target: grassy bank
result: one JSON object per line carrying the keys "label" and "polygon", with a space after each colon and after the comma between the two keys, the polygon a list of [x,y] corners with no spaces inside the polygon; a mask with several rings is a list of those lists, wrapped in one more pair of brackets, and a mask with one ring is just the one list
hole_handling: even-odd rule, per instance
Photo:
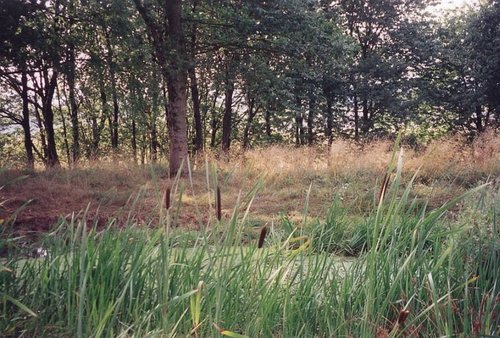
{"label": "grassy bank", "polygon": [[[200,217],[198,229],[191,231],[177,227],[182,207],[178,210],[184,189],[178,180],[170,183],[172,200],[167,211],[161,193],[150,218],[140,219],[131,214],[118,229],[112,221],[104,227],[87,215],[60,220],[57,228],[44,236],[41,244],[48,255],[34,260],[15,254],[2,261],[5,270],[0,273],[1,306],[0,329],[6,336],[128,336],[214,337],[220,335],[258,337],[376,337],[493,336],[499,334],[499,316],[500,235],[497,222],[499,206],[498,187],[491,183],[471,190],[437,208],[431,208],[413,193],[417,179],[403,176],[403,158],[401,153],[390,161],[386,183],[371,187],[370,207],[353,217],[352,210],[343,206],[345,195],[333,192],[329,207],[322,217],[313,217],[309,212],[314,203],[314,188],[304,192],[301,217],[282,216],[279,222],[267,223],[264,248],[257,248],[259,233],[251,217],[252,204],[258,200],[257,187],[248,194],[235,198],[232,207],[222,219]],[[217,174],[215,170],[204,172],[210,190],[222,185],[231,174],[223,169]],[[196,179],[191,175],[184,190],[196,190]],[[206,190],[206,199],[213,205],[213,191]],[[131,209],[142,199],[138,197],[128,202]],[[203,209],[194,212],[204,216]]]}
{"label": "grassy bank", "polygon": [[[308,216],[325,219],[331,203],[335,198],[349,216],[357,221],[365,218],[372,210],[392,152],[393,142],[377,141],[362,145],[338,140],[329,149],[315,148],[295,148],[278,146],[253,150],[240,154],[231,154],[229,160],[207,153],[192,160],[192,183],[184,182],[183,196],[174,195],[173,202],[181,198],[183,207],[178,215],[179,225],[184,228],[199,229],[201,214],[203,227],[210,222],[214,205],[213,186],[207,186],[206,169],[214,164],[218,169],[217,178],[222,197],[222,217],[229,219],[240,191],[247,192],[252,190],[257,181],[264,182],[252,204],[250,221],[259,226],[280,222],[283,214],[295,223],[304,219],[304,199],[310,186]],[[158,214],[158,199],[172,183],[166,176],[167,168],[164,163],[141,166],[130,162],[130,159],[117,157],[114,161],[82,162],[74,168],[63,168],[44,171],[29,171],[9,169],[0,172],[0,198],[5,202],[0,209],[0,219],[8,219],[19,210],[14,227],[20,235],[33,231],[46,231],[61,218],[89,207],[88,218],[104,226],[114,218],[117,225],[126,225],[131,207],[130,196],[139,197],[132,214],[141,223]],[[419,174],[412,186],[411,197],[416,197],[419,204],[428,203],[430,209],[437,208],[447,201],[487,181],[493,181],[500,176],[500,137],[493,134],[486,134],[471,144],[458,139],[447,139],[432,143],[422,149],[413,149],[404,145],[404,166],[402,170],[402,181],[406,184],[417,170]]]}

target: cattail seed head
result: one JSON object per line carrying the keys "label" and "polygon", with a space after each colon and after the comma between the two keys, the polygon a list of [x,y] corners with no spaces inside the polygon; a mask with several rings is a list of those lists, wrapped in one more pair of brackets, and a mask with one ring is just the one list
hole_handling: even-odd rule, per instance
{"label": "cattail seed head", "polygon": [[166,210],[170,209],[171,203],[170,197],[171,193],[171,190],[169,185],[166,190],[165,199],[165,206]]}
{"label": "cattail seed head", "polygon": [[261,231],[258,243],[258,247],[259,249],[263,247],[266,235],[267,235],[267,228],[268,227],[264,226]]}
{"label": "cattail seed head", "polygon": [[379,195],[379,201],[378,199],[379,205],[381,202],[384,198],[386,191],[389,180],[389,176],[387,172],[384,176],[382,183],[381,189]]}
{"label": "cattail seed head", "polygon": [[404,323],[407,319],[410,313],[410,311],[404,309],[402,310],[401,310],[399,314],[398,323],[399,325],[403,325]]}
{"label": "cattail seed head", "polygon": [[220,189],[217,185],[216,194],[216,207],[217,219],[220,221],[222,219],[221,206],[221,194]]}

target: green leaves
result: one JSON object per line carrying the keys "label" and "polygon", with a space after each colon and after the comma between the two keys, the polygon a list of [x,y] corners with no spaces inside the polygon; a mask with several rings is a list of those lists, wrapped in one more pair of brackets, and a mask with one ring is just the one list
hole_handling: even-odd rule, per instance
{"label": "green leaves", "polygon": [[201,312],[201,297],[202,289],[204,284],[203,281],[199,281],[197,289],[196,289],[187,294],[192,294],[188,297],[190,297],[190,307],[191,319],[193,324],[193,328],[192,332],[196,333],[198,328],[201,323],[200,324]]}
{"label": "green leaves", "polygon": [[23,311],[34,317],[38,317],[36,313],[35,313],[25,305],[19,301],[8,295],[3,293],[0,293],[0,298],[3,299],[3,302],[7,301],[12,303]]}
{"label": "green leaves", "polygon": [[220,328],[218,325],[214,324],[214,327],[218,330],[221,335],[233,338],[249,338],[248,336],[236,333],[237,332],[229,331],[230,330]]}
{"label": "green leaves", "polygon": [[[492,277],[498,275],[495,244],[498,239],[486,231],[480,236],[486,249],[478,259],[472,259],[478,244],[470,238],[475,229],[454,223],[444,214],[459,198],[429,213],[415,209],[408,200],[408,189],[400,193],[398,185],[389,183],[385,198],[366,220],[366,234],[360,238],[366,249],[355,258],[334,257],[329,250],[327,235],[305,225],[299,231],[289,222],[287,235],[280,238],[276,226],[271,227],[269,246],[258,250],[253,242],[245,239],[239,219],[236,214],[229,224],[222,219],[217,228],[203,227],[195,241],[181,238],[193,234],[180,231],[166,233],[164,229],[148,230],[142,224],[132,223],[121,229],[108,228],[102,231],[86,228],[84,221],[64,222],[43,240],[48,256],[36,259],[13,260],[0,272],[1,304],[7,311],[0,313],[0,329],[4,332],[45,332],[52,336],[116,336],[124,332],[135,337],[167,333],[172,336],[192,335],[202,337],[222,335],[227,337],[282,336],[373,336],[381,328],[394,335],[406,334],[418,326],[421,335],[472,334],[474,327],[492,335],[496,334],[493,316],[498,289]],[[358,232],[346,229],[341,211],[333,208],[327,226],[334,228],[330,240],[352,241]],[[398,169],[397,151],[391,171]],[[477,189],[464,196],[472,199]]]}

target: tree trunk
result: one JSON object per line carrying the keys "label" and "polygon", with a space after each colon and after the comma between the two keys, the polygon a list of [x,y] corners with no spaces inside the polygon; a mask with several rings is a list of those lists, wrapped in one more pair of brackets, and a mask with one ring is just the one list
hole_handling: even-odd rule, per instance
{"label": "tree trunk", "polygon": [[295,119],[296,123],[296,145],[298,146],[303,145],[304,141],[304,136],[303,121],[303,117],[301,112],[297,112],[296,115]]}
{"label": "tree trunk", "polygon": [[213,110],[212,108],[211,128],[211,136],[210,147],[213,149],[217,148],[216,147],[216,138],[219,125],[217,117],[217,112],[215,108],[215,106]]}
{"label": "tree trunk", "polygon": [[[203,130],[201,113],[200,108],[200,98],[196,73],[195,53],[196,47],[196,34],[197,28],[196,24],[193,24],[191,32],[191,52],[190,56],[192,65],[190,67],[188,71],[190,80],[190,84],[193,107],[194,120],[195,134],[193,142],[195,154],[203,150]],[[196,13],[197,1],[193,1],[192,11],[193,15]]]}
{"label": "tree trunk", "polygon": [[215,149],[216,147],[216,139],[218,127],[217,110],[216,108],[218,95],[218,90],[216,90],[212,104],[211,113],[211,136],[210,145],[211,149]]}
{"label": "tree trunk", "polygon": [[53,70],[52,76],[48,79],[47,69],[44,73],[46,92],[44,97],[42,110],[42,114],[44,118],[44,125],[46,133],[47,141],[47,166],[50,167],[59,166],[59,160],[57,152],[56,145],[54,127],[54,116],[52,106],[52,101],[57,83],[57,78],[58,74],[57,71]]}
{"label": "tree trunk", "polygon": [[151,151],[150,158],[152,162],[152,163],[156,163],[157,159],[158,149],[158,140],[157,135],[156,124],[154,120],[151,123],[150,137],[151,139]]}
{"label": "tree trunk", "polygon": [[107,49],[108,50],[107,57],[107,61],[110,74],[111,86],[113,106],[113,113],[111,127],[111,144],[114,152],[117,150],[119,141],[118,132],[119,107],[117,90],[116,85],[115,69],[114,60],[114,54],[109,34],[105,28],[104,30]]}
{"label": "tree trunk", "polygon": [[358,141],[359,139],[359,122],[358,103],[358,98],[356,94],[355,93],[353,98],[354,104],[354,115],[355,133],[355,140]]}
{"label": "tree trunk", "polygon": [[21,77],[22,89],[21,93],[22,99],[22,114],[23,116],[21,124],[23,129],[24,137],[24,145],[26,153],[26,164],[28,168],[33,169],[34,167],[34,162],[33,147],[31,135],[29,115],[29,106],[27,76],[25,65],[23,64]]}
{"label": "tree trunk", "polygon": [[492,108],[490,105],[488,105],[486,114],[484,123],[484,127],[485,129],[489,127],[490,123],[491,113],[493,109]]}
{"label": "tree trunk", "polygon": [[96,120],[93,125],[92,132],[92,156],[98,157],[102,130],[103,130],[106,122],[106,120],[109,114],[108,109],[107,96],[105,90],[104,82],[101,77],[99,80],[100,93],[101,109],[101,120],[98,125]]}
{"label": "tree trunk", "polygon": [[296,96],[296,105],[298,110],[296,111],[295,120],[295,133],[296,145],[299,146],[304,144],[304,136],[303,121],[302,106],[301,108],[302,102],[302,101],[299,96]]}
{"label": "tree trunk", "polygon": [[481,105],[476,105],[475,109],[476,117],[475,121],[476,127],[476,129],[478,133],[482,133],[484,129],[483,127],[482,116],[482,109]]}
{"label": "tree trunk", "polygon": [[66,75],[68,83],[69,91],[69,102],[71,122],[72,140],[72,145],[71,149],[72,156],[72,160],[75,164],[79,159],[80,155],[79,134],[78,107],[76,102],[75,91],[75,54],[74,47],[71,43],[67,50],[68,63]]}
{"label": "tree trunk", "polygon": [[114,86],[112,91],[113,107],[113,111],[112,128],[113,132],[112,133],[112,148],[117,151],[119,139],[118,132],[119,107],[117,96],[116,88]]}
{"label": "tree trunk", "polygon": [[[167,122],[169,131],[170,145],[170,165],[169,172],[171,177],[175,176],[181,167],[181,163],[187,159],[188,153],[187,130],[187,74],[185,44],[182,26],[182,0],[170,0],[163,3],[166,22],[158,22],[151,14],[143,1],[139,0],[134,0],[137,9],[145,23],[155,51],[156,60],[162,72],[163,79],[167,85],[168,96],[167,117]],[[167,55],[171,57],[167,64]],[[166,43],[167,37],[169,40],[167,45]],[[169,50],[165,50],[168,44]]]}
{"label": "tree trunk", "polygon": [[110,134],[110,140],[112,145],[113,141],[113,137],[114,139],[113,132],[114,132],[113,127],[112,118],[111,120],[111,115],[108,115],[107,118],[107,123],[109,128]]}
{"label": "tree trunk", "polygon": [[362,107],[363,119],[362,128],[363,134],[365,137],[368,133],[370,128],[370,121],[368,103],[368,101],[365,97],[362,102]]}
{"label": "tree trunk", "polygon": [[171,42],[171,46],[177,53],[171,60],[169,70],[164,69],[164,75],[167,79],[167,84],[169,103],[167,120],[168,120],[170,140],[170,176],[174,177],[188,157],[187,126],[187,73],[185,65],[182,64],[185,59],[184,40],[182,28],[182,0],[171,0],[166,2],[166,6],[168,23],[168,30]]}
{"label": "tree trunk", "polygon": [[229,151],[230,147],[232,126],[232,106],[233,102],[234,82],[228,79],[226,84],[225,101],[225,106],[222,124],[222,150],[225,152]]}
{"label": "tree trunk", "polygon": [[40,134],[41,143],[42,147],[42,151],[39,155],[44,164],[47,165],[47,145],[44,127],[44,124],[37,105],[34,106],[35,110],[35,115],[37,120],[37,124]]}
{"label": "tree trunk", "polygon": [[265,129],[267,141],[268,144],[270,144],[272,140],[272,136],[271,119],[271,113],[270,109],[266,109],[264,119],[265,117]]}
{"label": "tree trunk", "polygon": [[132,147],[134,163],[137,163],[137,139],[136,122],[134,118],[132,121],[132,132],[131,147]]}
{"label": "tree trunk", "polygon": [[59,86],[56,87],[57,95],[58,108],[61,119],[63,130],[62,129],[63,135],[64,147],[66,154],[66,158],[69,165],[70,165],[72,161],[70,160],[72,159],[68,140],[67,133],[67,128],[66,124],[65,115],[62,109],[61,98],[60,92],[59,90]]}
{"label": "tree trunk", "polygon": [[242,147],[244,150],[248,149],[249,145],[249,137],[251,126],[253,122],[254,116],[256,115],[257,109],[254,110],[254,105],[255,101],[253,98],[249,100],[248,105],[249,106],[248,111],[247,121],[246,122],[243,134],[243,143]]}
{"label": "tree trunk", "polygon": [[141,162],[141,166],[143,166],[145,165],[146,151],[146,135],[144,132],[142,135],[141,149],[141,153],[140,155],[141,159],[140,164]]}
{"label": "tree trunk", "polygon": [[332,131],[333,127],[333,117],[332,100],[331,98],[327,96],[326,99],[326,113],[327,121],[326,127],[325,134],[328,140],[328,144],[331,145],[333,140],[333,135]]}
{"label": "tree trunk", "polygon": [[91,132],[91,140],[86,152],[86,156],[89,158],[93,158],[95,153],[96,153],[96,149],[98,146],[98,141],[96,147],[95,142],[97,137],[98,139],[97,133],[98,135],[98,122],[97,118],[93,113],[90,118],[90,120],[91,126],[90,124]]}
{"label": "tree trunk", "polygon": [[309,102],[309,112],[307,118],[308,139],[308,145],[310,146],[313,144],[314,138],[313,124],[316,106],[316,99],[314,94],[311,94]]}
{"label": "tree trunk", "polygon": [[195,132],[195,136],[193,142],[195,154],[203,150],[203,130],[200,106],[199,92],[198,87],[195,68],[193,66],[189,71],[190,83],[191,93],[193,105],[194,122]]}

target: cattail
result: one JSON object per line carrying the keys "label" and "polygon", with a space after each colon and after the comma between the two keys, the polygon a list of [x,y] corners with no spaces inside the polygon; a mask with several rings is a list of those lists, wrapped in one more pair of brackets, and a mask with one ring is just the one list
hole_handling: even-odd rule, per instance
{"label": "cattail", "polygon": [[216,207],[217,219],[220,221],[222,217],[221,208],[221,194],[220,189],[217,185],[216,194]]}
{"label": "cattail", "polygon": [[166,190],[165,200],[165,204],[166,210],[170,209],[171,204],[170,197],[171,192],[170,187],[169,185]]}
{"label": "cattail", "polygon": [[399,325],[403,325],[406,320],[408,317],[411,311],[404,309],[402,310],[401,310],[399,314],[398,323]]}
{"label": "cattail", "polygon": [[268,227],[264,226],[261,231],[258,243],[258,248],[262,248],[264,244],[265,238],[267,234],[267,228]]}
{"label": "cattail", "polygon": [[389,180],[389,176],[387,172],[384,176],[384,180],[383,178],[381,189],[379,195],[379,205],[381,202],[384,198],[386,191]]}

